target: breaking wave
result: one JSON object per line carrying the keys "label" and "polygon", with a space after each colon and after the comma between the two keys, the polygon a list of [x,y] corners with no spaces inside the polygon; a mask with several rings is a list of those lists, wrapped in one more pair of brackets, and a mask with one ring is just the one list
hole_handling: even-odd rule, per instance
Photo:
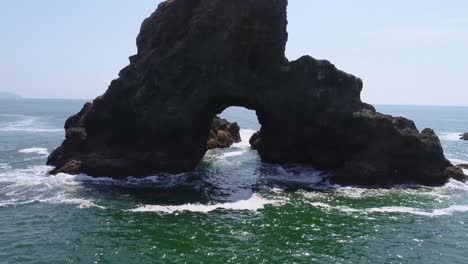
{"label": "breaking wave", "polygon": [[[441,187],[426,187],[410,188],[403,186],[390,189],[366,189],[362,188],[334,186],[335,189],[328,192],[307,192],[303,191],[298,193],[305,198],[306,203],[312,206],[328,212],[333,212],[333,211],[351,214],[351,213],[364,214],[407,214],[431,217],[437,217],[451,215],[457,213],[468,212],[468,205],[459,203],[465,201],[455,198],[468,192],[468,184],[454,180],[450,180],[447,184]],[[382,201],[383,204],[387,204],[392,197],[405,197],[405,199],[399,200],[398,205],[387,205],[380,207],[364,207],[366,203],[373,204],[377,201]],[[424,205],[428,208],[418,208],[425,199]],[[342,201],[347,201],[346,205],[342,205]],[[435,209],[430,207],[436,207]]]}
{"label": "breaking wave", "polygon": [[239,156],[243,154],[245,152],[241,151],[236,151],[232,152],[228,152],[223,154],[218,157],[221,159],[231,157]]}
{"label": "breaking wave", "polygon": [[88,208],[92,207],[103,208],[102,206],[98,206],[95,202],[89,199],[81,197],[76,197],[72,194],[77,191],[76,187],[80,185],[80,182],[74,180],[74,176],[68,175],[48,175],[48,172],[51,168],[47,166],[33,166],[26,169],[15,169],[0,173],[0,195],[2,199],[0,202],[0,207],[6,207],[37,203],[60,204],[77,205],[78,208]]}
{"label": "breaking wave", "polygon": [[452,141],[460,141],[460,138],[462,133],[460,132],[441,132],[439,137],[440,137],[441,140]]}
{"label": "breaking wave", "polygon": [[32,116],[20,115],[0,115],[2,117],[8,117],[14,119],[10,121],[0,123],[0,132],[27,132],[38,133],[57,132],[61,132],[64,130],[61,128],[52,128],[46,125],[45,120],[37,117]]}
{"label": "breaking wave", "polygon": [[19,153],[28,154],[36,154],[45,155],[49,155],[48,149],[47,148],[43,148],[33,147],[34,148],[29,148],[20,150],[18,151]]}
{"label": "breaking wave", "polygon": [[409,214],[421,216],[433,217],[437,217],[449,215],[460,212],[468,212],[468,205],[453,205],[446,208],[437,209],[430,211],[424,211],[424,210],[411,207],[404,207],[394,206],[375,208],[361,208],[359,209],[346,206],[334,206],[324,203],[318,202],[309,203],[309,204],[318,208],[329,211],[333,210],[340,211],[346,213],[360,213],[364,214],[385,213],[390,213]]}
{"label": "breaking wave", "polygon": [[258,194],[253,194],[251,198],[230,203],[221,203],[208,205],[198,204],[187,204],[174,206],[152,205],[146,205],[130,210],[132,212],[136,212],[140,213],[145,212],[155,212],[160,213],[171,214],[179,212],[188,212],[207,213],[222,209],[226,210],[247,211],[257,211],[265,208],[266,205],[273,205],[281,203],[277,200],[270,200],[264,198]]}
{"label": "breaking wave", "polygon": [[0,202],[0,207],[7,207],[24,205],[36,203],[56,204],[75,205],[79,208],[82,209],[96,207],[96,208],[105,209],[105,207],[97,205],[91,200],[82,198],[70,198],[63,195],[59,195],[54,197],[49,198],[45,198],[37,197],[23,200],[19,199],[12,199]]}
{"label": "breaking wave", "polygon": [[[143,178],[130,177],[120,180],[104,177],[96,178],[85,175],[70,175],[66,174],[48,175],[49,166],[33,166],[21,169],[14,169],[7,163],[0,163],[0,207],[7,207],[38,203],[74,205],[78,208],[107,208],[100,204],[100,194],[90,195],[89,186],[97,187],[114,186],[140,190],[147,187],[151,193],[156,188],[164,188],[170,192],[186,187],[193,189],[213,188],[214,192],[219,192],[219,197],[196,203],[186,203],[179,205],[166,205],[162,202],[139,202],[122,209],[133,213],[149,213],[173,214],[183,212],[208,213],[222,210],[255,212],[287,204],[307,204],[325,211],[359,214],[405,214],[432,217],[438,217],[468,211],[468,205],[463,205],[462,201],[452,199],[468,191],[468,184],[453,180],[442,187],[435,188],[402,186],[391,189],[370,189],[330,185],[324,173],[308,167],[295,165],[282,166],[257,163],[253,157],[257,152],[250,150],[249,139],[257,131],[251,130],[240,130],[242,142],[234,144],[231,149],[219,150],[211,152],[214,171],[208,171],[208,175],[201,175],[207,171],[174,175],[160,174]],[[39,147],[20,149],[18,153],[27,154],[49,155],[48,149]],[[380,201],[392,200],[392,197],[405,197],[410,202],[396,203],[388,202],[374,203]],[[424,200],[425,208],[419,208],[421,204],[412,204],[410,200],[419,201]],[[229,170],[225,176],[219,168]],[[223,195],[233,195],[229,200]],[[462,163],[460,160],[451,160],[455,163]],[[222,200],[231,202],[218,202]]]}
{"label": "breaking wave", "polygon": [[250,146],[249,139],[258,131],[247,129],[242,129],[240,130],[241,142],[233,144],[233,147],[240,148],[249,148]]}

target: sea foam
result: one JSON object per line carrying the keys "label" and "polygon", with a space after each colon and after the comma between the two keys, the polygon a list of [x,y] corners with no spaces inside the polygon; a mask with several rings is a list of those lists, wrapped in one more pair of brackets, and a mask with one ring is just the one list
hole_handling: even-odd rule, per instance
{"label": "sea foam", "polygon": [[231,157],[239,156],[243,154],[245,152],[241,151],[233,151],[235,152],[230,152],[224,153],[217,158],[221,158],[220,159]]}
{"label": "sea foam", "polygon": [[[468,212],[468,204],[463,204],[463,201],[452,199],[468,191],[468,184],[466,183],[457,181],[452,179],[446,185],[439,187],[426,187],[422,186],[410,188],[403,186],[399,186],[389,189],[367,189],[363,188],[335,186],[327,192],[309,192],[303,191],[297,192],[304,198],[303,202],[324,211],[333,212],[333,211],[346,213],[369,214],[409,214],[421,216],[434,217],[444,216],[464,212]],[[416,201],[424,197],[429,198],[433,201],[428,208],[417,208],[409,206],[392,205],[388,206],[364,208],[356,208],[352,205],[364,204],[370,200],[379,200],[383,197],[392,197],[396,195],[406,197],[406,201]],[[350,205],[333,204],[329,202],[335,200],[339,202],[342,198],[355,200],[355,202],[346,201]]]}
{"label": "sea foam", "polygon": [[7,170],[11,169],[11,166],[9,164],[5,163],[0,163],[0,170]]}
{"label": "sea foam", "polygon": [[468,161],[466,160],[459,159],[455,158],[449,158],[449,161],[456,165],[463,164],[468,164]]}
{"label": "sea foam", "polygon": [[441,140],[450,141],[460,141],[461,134],[464,134],[460,132],[441,132],[439,137],[440,137]]}
{"label": "sea foam", "polygon": [[65,174],[53,175],[48,175],[48,172],[52,167],[42,166],[33,166],[28,168],[9,170],[0,173],[0,195],[4,197],[0,202],[0,207],[6,207],[37,203],[60,204],[77,205],[78,208],[88,208],[92,207],[105,208],[96,204],[93,200],[80,197],[74,197],[74,193],[81,188],[81,182],[77,180],[75,176]]}
{"label": "sea foam", "polygon": [[34,148],[29,148],[20,150],[18,151],[19,153],[28,154],[36,154],[45,155],[49,155],[48,149],[46,148],[32,147]]}
{"label": "sea foam", "polygon": [[198,204],[187,204],[174,206],[152,205],[146,205],[130,210],[131,212],[135,212],[139,213],[144,212],[153,212],[160,213],[171,214],[179,212],[188,212],[207,213],[212,212],[218,210],[225,210],[248,211],[257,211],[265,208],[266,204],[267,205],[279,204],[279,201],[271,200],[264,198],[258,194],[254,194],[250,199],[229,203],[221,203],[208,205]]}
{"label": "sea foam", "polygon": [[233,147],[242,148],[249,148],[250,146],[249,139],[258,131],[246,129],[241,129],[240,132],[241,139],[242,141],[238,143],[233,144]]}
{"label": "sea foam", "polygon": [[0,202],[0,208],[3,207],[19,206],[24,205],[36,203],[54,204],[58,204],[75,205],[79,208],[82,209],[95,207],[101,209],[105,209],[105,207],[97,205],[91,200],[80,198],[69,198],[65,196],[55,196],[57,197],[46,198],[34,197],[27,199],[20,200],[18,199],[12,199],[4,201],[5,202]]}
{"label": "sea foam", "polygon": [[61,132],[64,130],[61,128],[50,128],[46,126],[42,123],[40,118],[32,116],[18,115],[2,115],[8,117],[14,117],[20,119],[15,121],[9,122],[5,124],[1,124],[0,129],[1,132],[30,132],[34,133],[55,132]]}
{"label": "sea foam", "polygon": [[327,211],[332,211],[334,210],[346,213],[360,213],[364,214],[387,213],[410,214],[414,215],[432,217],[438,217],[442,216],[451,215],[455,213],[464,212],[468,212],[468,205],[453,205],[445,208],[437,209],[430,211],[425,211],[421,209],[410,207],[390,206],[386,207],[372,208],[354,208],[346,206],[333,206],[326,203],[320,202],[308,203],[313,206]]}

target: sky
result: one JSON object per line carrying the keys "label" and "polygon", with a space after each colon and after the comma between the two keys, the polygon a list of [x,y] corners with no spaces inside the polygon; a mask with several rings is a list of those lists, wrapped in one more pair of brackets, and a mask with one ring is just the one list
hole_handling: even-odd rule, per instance
{"label": "sky", "polygon": [[[315,58],[329,60],[340,69],[362,78],[364,82],[363,100],[373,104],[430,105],[449,105],[468,106],[468,0],[398,0],[386,1],[364,0],[289,0],[288,16],[289,22],[288,28],[289,38],[286,54],[291,61],[303,55],[310,55]],[[120,69],[128,65],[128,57],[136,52],[135,40],[143,20],[152,13],[161,1],[151,0],[85,0],[75,1],[53,0],[15,0],[0,2],[0,91],[17,93],[25,97],[50,98],[78,98],[91,99],[103,93],[107,88],[111,80],[116,78]]]}

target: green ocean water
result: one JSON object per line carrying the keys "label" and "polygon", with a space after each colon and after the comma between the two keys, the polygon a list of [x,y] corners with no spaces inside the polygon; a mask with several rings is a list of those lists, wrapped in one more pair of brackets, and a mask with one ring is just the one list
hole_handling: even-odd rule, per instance
{"label": "green ocean water", "polygon": [[[255,114],[244,109],[230,108],[222,115],[240,124],[244,141],[229,149],[210,151],[195,172],[181,175],[156,175],[142,179],[129,178],[121,181],[104,178],[92,178],[85,175],[74,176],[62,174],[54,176],[47,175],[48,167],[44,165],[47,156],[63,139],[63,123],[68,116],[78,111],[84,102],[67,100],[0,100],[0,263],[468,263],[468,185],[453,180],[443,187],[433,188],[410,186],[372,190],[330,185],[319,171],[299,166],[278,166],[261,163],[256,152],[250,149],[246,141],[258,127]],[[468,143],[457,140],[457,134],[468,130],[468,108],[457,107],[378,106],[378,110],[390,114],[407,116],[415,120],[419,128],[433,127],[440,136],[447,156],[455,163],[468,162]]]}

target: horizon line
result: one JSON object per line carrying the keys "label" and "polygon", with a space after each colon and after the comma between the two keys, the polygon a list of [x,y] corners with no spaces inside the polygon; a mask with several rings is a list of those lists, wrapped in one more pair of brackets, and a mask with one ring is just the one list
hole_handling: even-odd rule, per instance
{"label": "horizon line", "polygon": [[[468,108],[468,105],[458,105],[436,104],[409,104],[405,103],[401,104],[393,103],[371,103],[371,105],[382,106],[408,106],[429,107],[459,107]],[[40,100],[73,100],[88,101],[92,101],[95,99],[93,98],[58,98],[36,97],[24,97],[20,95],[19,96],[21,97],[17,98],[0,98],[0,100],[25,100],[29,99]]]}

